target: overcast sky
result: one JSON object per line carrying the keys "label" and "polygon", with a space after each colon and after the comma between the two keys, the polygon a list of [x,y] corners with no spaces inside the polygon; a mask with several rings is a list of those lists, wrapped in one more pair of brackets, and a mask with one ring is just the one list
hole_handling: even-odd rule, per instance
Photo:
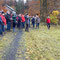
{"label": "overcast sky", "polygon": [[[24,3],[26,3],[26,0],[24,0]],[[20,0],[15,0],[18,1]]]}

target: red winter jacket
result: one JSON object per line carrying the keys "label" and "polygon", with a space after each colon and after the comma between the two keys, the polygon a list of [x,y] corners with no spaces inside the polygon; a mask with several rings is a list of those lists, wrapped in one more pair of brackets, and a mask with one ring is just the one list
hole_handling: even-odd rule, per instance
{"label": "red winter jacket", "polygon": [[45,19],[47,20],[47,23],[50,23],[50,18]]}
{"label": "red winter jacket", "polygon": [[22,22],[25,22],[25,17],[24,16],[20,17],[22,18]]}
{"label": "red winter jacket", "polygon": [[4,24],[5,26],[6,24],[6,20],[4,16],[2,15],[0,15]]}

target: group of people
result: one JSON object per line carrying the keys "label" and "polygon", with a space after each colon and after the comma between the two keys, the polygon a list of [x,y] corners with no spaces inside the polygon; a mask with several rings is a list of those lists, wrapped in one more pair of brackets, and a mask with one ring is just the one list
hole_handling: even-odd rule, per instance
{"label": "group of people", "polygon": [[[25,31],[29,32],[29,26],[30,28],[32,24],[33,28],[38,28],[39,28],[40,20],[40,16],[39,18],[38,14],[34,16],[28,16],[30,15],[26,13],[25,15],[21,14],[16,15],[18,14],[14,13],[9,12],[11,11],[7,11],[6,15],[3,11],[0,11],[0,36],[2,36],[5,32],[6,34],[6,31],[10,32],[11,30],[11,28],[13,28],[13,32],[17,31],[16,30],[15,28],[17,27],[18,29],[25,28]],[[50,28],[50,18],[49,17],[45,20],[47,20],[47,26],[49,30]],[[35,26],[36,26],[37,27],[35,27]]]}
{"label": "group of people", "polygon": [[29,16],[27,13],[25,16],[26,22],[26,26],[25,31],[28,31],[29,33],[29,26],[30,28],[32,24],[33,28],[35,28],[36,25],[36,28],[39,28],[40,20],[40,16],[39,18],[38,14],[35,16]]}

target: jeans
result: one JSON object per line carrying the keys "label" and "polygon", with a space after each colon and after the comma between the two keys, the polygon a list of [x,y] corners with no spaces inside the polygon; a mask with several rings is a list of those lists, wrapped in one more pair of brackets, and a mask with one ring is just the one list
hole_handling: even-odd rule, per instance
{"label": "jeans", "polygon": [[26,26],[25,31],[29,32],[29,24],[26,24]]}
{"label": "jeans", "polygon": [[5,32],[5,29],[3,24],[2,27],[2,31]]}
{"label": "jeans", "polygon": [[11,22],[8,22],[7,25],[7,30],[10,31],[11,29]]}
{"label": "jeans", "polygon": [[0,35],[2,35],[2,24],[0,24]]}
{"label": "jeans", "polygon": [[17,27],[17,28],[21,28],[21,22],[18,22]]}
{"label": "jeans", "polygon": [[13,32],[15,32],[16,23],[14,21],[13,24]]}
{"label": "jeans", "polygon": [[13,28],[13,32],[16,32],[15,28]]}
{"label": "jeans", "polygon": [[22,22],[22,28],[25,28],[25,22]]}
{"label": "jeans", "polygon": [[47,26],[49,30],[50,28],[50,23],[47,23]]}
{"label": "jeans", "polygon": [[35,26],[35,23],[32,23],[34,29]]}
{"label": "jeans", "polygon": [[30,19],[29,21],[29,28],[30,26]]}
{"label": "jeans", "polygon": [[36,28],[39,28],[39,23],[36,23]]}

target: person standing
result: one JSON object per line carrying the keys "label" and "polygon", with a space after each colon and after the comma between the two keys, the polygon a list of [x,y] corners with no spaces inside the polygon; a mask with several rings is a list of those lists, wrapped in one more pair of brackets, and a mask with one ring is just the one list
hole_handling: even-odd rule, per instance
{"label": "person standing", "polygon": [[17,31],[15,30],[16,24],[16,15],[13,14],[12,18],[13,20],[13,32]]}
{"label": "person standing", "polygon": [[17,27],[20,29],[21,27],[21,23],[22,19],[21,18],[21,14],[19,14],[18,19]]}
{"label": "person standing", "polygon": [[29,32],[29,16],[27,14],[26,19],[26,26],[25,31]]}
{"label": "person standing", "polygon": [[51,20],[49,16],[48,16],[46,20],[48,30],[49,28],[50,30],[50,20]]}
{"label": "person standing", "polygon": [[11,31],[11,19],[10,21],[11,16],[9,11],[7,11],[7,14],[5,16],[7,23],[7,31]]}
{"label": "person standing", "polygon": [[3,35],[2,30],[2,22],[1,11],[0,14],[0,36],[2,36]]}
{"label": "person standing", "polygon": [[40,18],[38,17],[36,21],[36,28],[39,28],[40,22]]}
{"label": "person standing", "polygon": [[29,17],[29,29],[31,26],[30,25],[31,19],[30,15]]}
{"label": "person standing", "polygon": [[35,18],[34,15],[31,21],[32,21],[33,28],[35,28]]}
{"label": "person standing", "polygon": [[0,36],[4,35],[3,34],[3,30],[2,27],[3,29],[3,24],[6,25],[6,20],[4,16],[3,16],[1,12],[0,13]]}
{"label": "person standing", "polygon": [[21,15],[22,23],[22,28],[25,28],[25,19],[24,15]]}
{"label": "person standing", "polygon": [[5,34],[5,27],[7,26],[6,21],[5,14],[2,14],[2,18],[4,22],[2,24],[2,30]]}
{"label": "person standing", "polygon": [[36,28],[39,28],[40,22],[40,18],[37,14],[36,19]]}

